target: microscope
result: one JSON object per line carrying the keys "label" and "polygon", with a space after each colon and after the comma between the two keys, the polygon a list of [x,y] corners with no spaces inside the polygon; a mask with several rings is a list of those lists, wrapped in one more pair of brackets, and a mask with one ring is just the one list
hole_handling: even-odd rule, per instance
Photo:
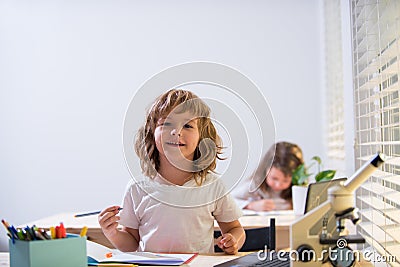
{"label": "microscope", "polygon": [[[348,219],[354,224],[359,223],[358,211],[355,207],[355,198],[354,193],[357,188],[384,162],[384,155],[379,153],[355,172],[353,176],[338,185],[328,188],[328,199],[320,205],[304,215],[293,223],[290,228],[290,244],[291,248],[290,257],[292,267],[303,267],[320,266],[324,263],[329,261],[334,266],[339,266],[343,267],[352,266],[357,256],[347,244],[354,243],[365,243],[364,238],[359,235],[345,235],[345,223]],[[310,234],[310,229],[330,210],[334,211],[336,222],[336,234],[332,235],[328,234],[323,223],[321,234]]]}

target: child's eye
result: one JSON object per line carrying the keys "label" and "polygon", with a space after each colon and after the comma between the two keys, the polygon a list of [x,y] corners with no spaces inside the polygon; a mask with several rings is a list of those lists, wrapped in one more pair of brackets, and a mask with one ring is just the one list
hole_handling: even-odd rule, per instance
{"label": "child's eye", "polygon": [[189,124],[185,124],[184,127],[187,128],[194,128]]}
{"label": "child's eye", "polygon": [[172,124],[169,122],[163,122],[162,125],[165,126],[169,126]]}

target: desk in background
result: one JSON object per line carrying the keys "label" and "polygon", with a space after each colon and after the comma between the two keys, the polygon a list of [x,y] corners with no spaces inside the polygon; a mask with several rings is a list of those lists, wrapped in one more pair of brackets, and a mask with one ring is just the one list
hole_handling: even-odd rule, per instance
{"label": "desk in background", "polygon": [[79,213],[61,213],[48,217],[44,218],[21,225],[22,226],[31,225],[35,225],[40,228],[45,228],[43,229],[49,230],[50,227],[58,225],[62,222],[66,228],[67,233],[79,234],[83,226],[88,226],[87,239],[97,243],[101,244],[110,248],[114,248],[113,246],[104,235],[97,220],[99,218],[95,215],[91,216],[79,217],[77,218],[73,216]]}
{"label": "desk in background", "polygon": [[[49,229],[49,227],[57,225],[62,221],[68,233],[72,233],[79,234],[83,226],[87,226],[88,228],[87,236],[89,240],[101,244],[110,248],[114,248],[112,245],[104,235],[98,223],[96,215],[76,218],[73,213],[61,213],[25,224],[21,226],[31,225],[35,225],[41,228]],[[276,249],[288,248],[290,245],[289,239],[290,225],[297,217],[291,212],[285,212],[263,213],[263,215],[256,215],[244,216],[239,219],[240,222],[245,229],[269,226],[270,218],[276,218]],[[216,221],[214,224],[215,229],[219,229]]]}

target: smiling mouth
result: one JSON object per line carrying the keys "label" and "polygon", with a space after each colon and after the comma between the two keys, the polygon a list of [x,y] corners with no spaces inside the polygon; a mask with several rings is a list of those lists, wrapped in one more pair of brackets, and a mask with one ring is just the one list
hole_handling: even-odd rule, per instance
{"label": "smiling mouth", "polygon": [[185,144],[173,142],[166,142],[167,145],[174,146],[184,146]]}

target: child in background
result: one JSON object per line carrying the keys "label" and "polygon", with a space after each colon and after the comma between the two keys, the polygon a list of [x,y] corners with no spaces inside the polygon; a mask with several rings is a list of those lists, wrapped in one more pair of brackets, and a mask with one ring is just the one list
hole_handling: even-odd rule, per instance
{"label": "child in background", "polygon": [[[242,208],[257,211],[286,210],[292,209],[292,192],[291,188],[292,184],[292,173],[300,164],[304,163],[302,151],[298,145],[287,142],[278,142],[269,149],[257,169],[253,176],[248,178],[235,189],[232,193],[241,207]],[[252,184],[257,184],[257,180],[260,186],[253,191],[250,186]]]}
{"label": "child in background", "polygon": [[[236,254],[245,241],[245,233],[238,220],[241,215],[241,211],[236,205],[235,201],[225,190],[221,180],[213,172],[221,150],[220,139],[211,120],[209,107],[199,98],[191,92],[183,90],[171,90],[158,97],[147,113],[145,124],[140,128],[136,137],[135,150],[140,159],[143,174],[146,179],[142,181],[132,181],[127,188],[124,198],[123,209],[118,217],[118,206],[112,206],[105,209],[100,213],[98,219],[103,232],[113,245],[121,251],[135,251],[203,253],[213,253],[215,243],[228,254]],[[223,235],[216,240],[213,239],[214,227],[214,219],[217,221]],[[193,199],[201,201],[201,205],[194,204]],[[122,225],[122,229],[117,228],[118,224]]]}

